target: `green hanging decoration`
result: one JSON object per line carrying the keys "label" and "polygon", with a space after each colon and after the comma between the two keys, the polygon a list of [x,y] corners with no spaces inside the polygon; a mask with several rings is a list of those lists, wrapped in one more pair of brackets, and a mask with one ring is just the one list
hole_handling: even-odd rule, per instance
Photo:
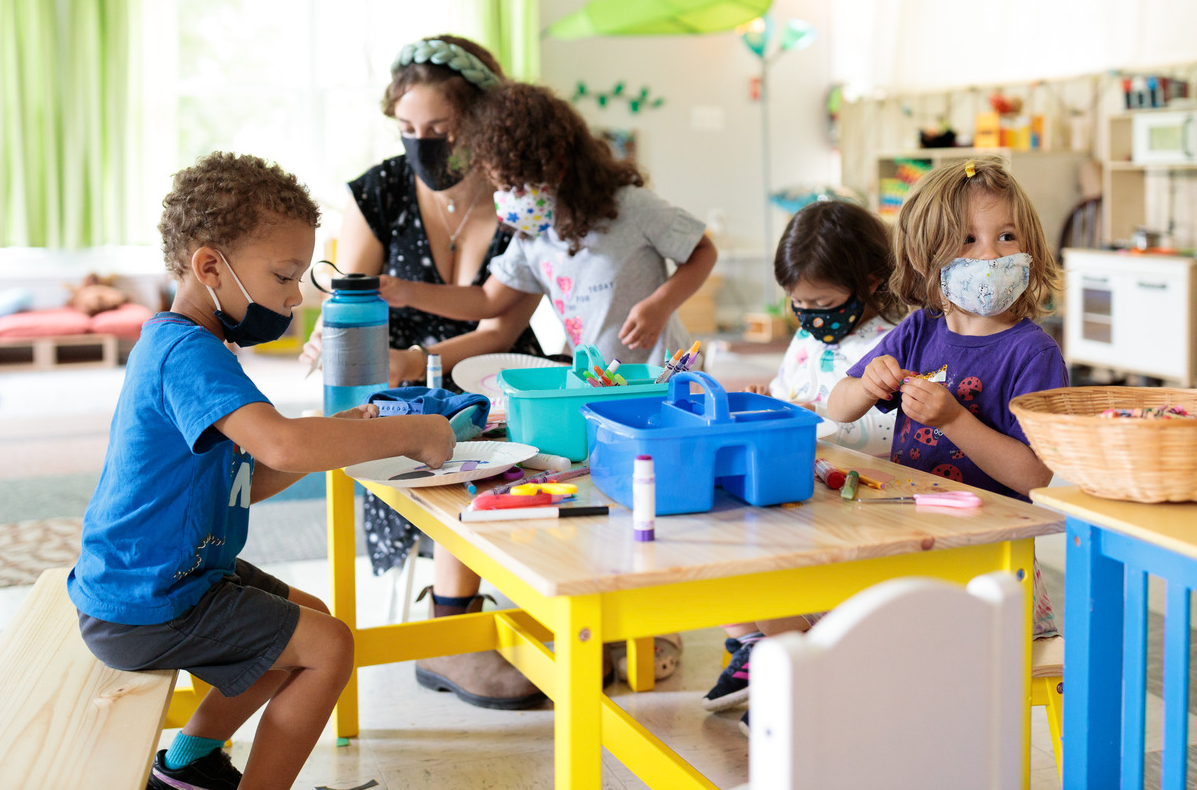
{"label": "green hanging decoration", "polygon": [[664,105],[664,97],[650,98],[650,89],[646,86],[641,87],[638,93],[629,92],[625,81],[618,81],[609,91],[591,91],[584,82],[579,81],[576,85],[571,101],[575,103],[585,98],[593,97],[600,108],[606,108],[615,100],[627,101],[629,111],[633,114],[637,114],[644,109],[657,109]]}

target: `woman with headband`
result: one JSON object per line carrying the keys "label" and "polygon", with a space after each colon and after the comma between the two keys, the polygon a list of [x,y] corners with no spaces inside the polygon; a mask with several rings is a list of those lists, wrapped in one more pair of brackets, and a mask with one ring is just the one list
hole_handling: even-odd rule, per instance
{"label": "woman with headband", "polygon": [[[444,35],[407,44],[395,59],[382,101],[382,112],[398,122],[405,154],[381,162],[348,184],[352,195],[337,242],[337,267],[342,271],[382,276],[381,295],[385,297],[389,278],[440,284],[479,285],[488,278],[490,259],[506,250],[513,232],[499,225],[493,206],[494,186],[479,172],[457,166],[450,152],[460,117],[483,92],[505,80],[498,62],[486,49],[467,39]],[[509,351],[540,355],[541,351],[528,323],[541,297],[532,293],[501,317],[477,322],[450,320],[410,307],[390,309],[390,386],[422,385],[429,353],[439,354],[446,374],[461,360],[483,354]],[[417,680],[428,688],[452,691],[468,703],[487,708],[520,709],[541,703],[543,694],[495,651],[417,661]],[[364,527],[374,573],[379,574],[402,563],[419,538],[417,528],[369,492],[365,492]],[[433,617],[480,611],[479,577],[438,545],[434,552],[434,583],[430,590]],[[300,359],[313,360],[320,349],[321,339],[318,327]]]}

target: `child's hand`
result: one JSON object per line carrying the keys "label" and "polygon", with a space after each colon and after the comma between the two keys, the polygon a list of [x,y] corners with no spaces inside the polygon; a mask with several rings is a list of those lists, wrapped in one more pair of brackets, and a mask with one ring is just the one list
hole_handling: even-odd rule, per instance
{"label": "child's hand", "polygon": [[346,419],[369,419],[378,417],[379,413],[378,405],[372,403],[368,403],[345,410],[331,416],[335,418]]}
{"label": "child's hand", "polygon": [[425,424],[420,425],[419,442],[413,452],[407,453],[408,457],[426,464],[432,468],[439,468],[452,457],[456,443],[456,438],[447,418],[441,415],[422,415],[418,418]]}
{"label": "child's hand", "polygon": [[386,275],[379,275],[380,285],[379,292],[381,297],[387,302],[390,307],[396,308],[409,307],[411,299],[409,284],[406,280]]}
{"label": "child's hand", "polygon": [[902,368],[895,358],[889,355],[881,355],[869,362],[862,374],[860,381],[865,392],[871,397],[877,400],[890,400],[893,393],[898,391],[902,387],[903,379],[911,374]]}
{"label": "child's hand", "polygon": [[746,386],[743,391],[761,395],[769,396],[770,394],[769,386],[766,384],[751,384]]}
{"label": "child's hand", "polygon": [[641,348],[652,348],[655,344],[669,318],[669,314],[655,308],[648,298],[636,304],[632,309],[619,332],[618,338],[627,347],[632,349]]}
{"label": "child's hand", "polygon": [[942,429],[965,410],[948,388],[938,383],[933,383],[921,378],[910,378],[901,388],[903,399],[902,410],[912,419],[925,425]]}

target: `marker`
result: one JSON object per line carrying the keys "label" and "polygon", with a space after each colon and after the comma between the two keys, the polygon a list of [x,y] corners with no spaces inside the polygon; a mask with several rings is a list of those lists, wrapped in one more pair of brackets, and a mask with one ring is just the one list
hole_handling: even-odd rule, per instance
{"label": "marker", "polygon": [[621,365],[620,360],[616,358],[611,361],[606,369],[606,373],[613,378],[615,373]]}
{"label": "marker", "polygon": [[845,477],[845,481],[840,491],[841,498],[848,500],[855,500],[859,480],[859,474],[854,470],[847,472]]}
{"label": "marker", "polygon": [[654,383],[663,383],[676,368],[676,364],[684,354],[683,349],[678,349],[673,356],[666,362],[665,369],[654,381]]}
{"label": "marker", "polygon": [[464,510],[459,513],[460,522],[483,522],[565,518],[609,515],[608,505],[597,506],[558,507],[552,506],[490,510]]}
{"label": "marker", "polygon": [[584,379],[590,386],[595,387],[600,387],[604,385],[592,374],[588,371],[584,371],[583,374]]}
{"label": "marker", "polygon": [[596,377],[601,381],[604,386],[613,386],[613,381],[604,371],[600,366],[596,365],[593,367]]}
{"label": "marker", "polygon": [[489,493],[498,494],[506,493],[516,486],[529,483],[550,482],[558,482],[590,474],[590,466],[584,466],[577,469],[564,472],[550,471],[522,478],[492,489]]}
{"label": "marker", "polygon": [[613,376],[616,385],[623,386],[627,386],[628,384],[627,380],[622,377],[622,375],[615,373]]}

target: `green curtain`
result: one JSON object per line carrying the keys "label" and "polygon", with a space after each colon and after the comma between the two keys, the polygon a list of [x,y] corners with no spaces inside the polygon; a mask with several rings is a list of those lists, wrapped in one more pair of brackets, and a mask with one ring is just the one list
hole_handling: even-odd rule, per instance
{"label": "green curtain", "polygon": [[497,56],[508,77],[513,79],[532,82],[539,77],[540,55],[539,4],[537,0],[464,0],[462,4],[473,7],[472,13],[479,29],[472,37]]}
{"label": "green curtain", "polygon": [[3,113],[0,129],[0,245],[73,248],[124,241],[126,135],[129,94],[130,27],[138,0],[60,0],[54,1],[0,0],[0,69],[3,88]]}

